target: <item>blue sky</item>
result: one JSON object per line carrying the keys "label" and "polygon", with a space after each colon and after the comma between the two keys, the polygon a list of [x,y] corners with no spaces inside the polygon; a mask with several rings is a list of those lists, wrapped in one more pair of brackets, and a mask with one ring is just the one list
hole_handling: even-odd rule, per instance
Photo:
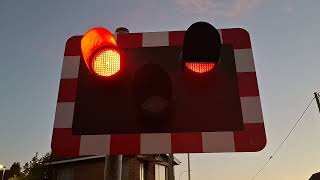
{"label": "blue sky", "polygon": [[[42,154],[49,151],[65,41],[72,35],[82,34],[92,26],[103,26],[113,31],[119,26],[125,26],[132,32],[183,30],[196,21],[207,21],[219,28],[242,27],[250,31],[252,43],[268,141],[266,148],[262,152],[250,153],[191,154],[192,179],[250,179],[269,157],[289,131],[312,97],[314,91],[320,91],[320,86],[318,78],[320,63],[318,55],[320,51],[320,36],[319,11],[320,1],[314,0],[299,1],[295,0],[167,0],[160,1],[148,0],[125,1],[121,0],[114,1],[102,0],[87,1],[81,0],[68,1],[22,0],[1,0],[0,5],[0,148],[0,163],[10,166],[12,162],[17,161],[25,162],[31,159],[35,152]],[[320,123],[319,114],[314,103],[301,123],[273,160],[265,170],[257,179],[279,179],[283,180],[306,179],[310,177],[312,173],[320,171],[320,156],[319,151]],[[186,169],[186,155],[177,155],[183,164],[176,169],[177,176]],[[186,173],[180,179],[187,179]]]}

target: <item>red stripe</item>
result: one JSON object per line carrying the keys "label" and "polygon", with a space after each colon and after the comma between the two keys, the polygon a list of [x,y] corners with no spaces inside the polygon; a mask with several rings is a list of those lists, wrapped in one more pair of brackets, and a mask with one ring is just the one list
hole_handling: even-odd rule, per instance
{"label": "red stripe", "polygon": [[223,44],[232,44],[234,49],[244,49],[251,48],[251,45],[249,33],[245,30],[240,28],[234,28],[232,29],[223,29],[221,30],[222,34]]}
{"label": "red stripe", "polygon": [[242,131],[234,132],[235,150],[237,152],[254,152],[262,150],[265,147],[266,143],[266,139],[264,125],[263,123],[251,123],[249,124],[245,124],[245,128],[244,131]]}
{"label": "red stripe", "polygon": [[110,147],[110,154],[116,155],[121,154],[140,154],[140,134],[113,134],[112,136],[111,134]]}
{"label": "red stripe", "polygon": [[52,140],[51,145],[52,151],[55,155],[64,156],[79,156],[80,144],[80,135],[72,135],[72,129],[70,128],[54,128],[53,131]]}
{"label": "red stripe", "polygon": [[127,34],[117,34],[117,41],[118,47],[123,48],[133,48],[142,47],[142,33],[131,33]]}
{"label": "red stripe", "polygon": [[78,79],[61,79],[59,88],[58,101],[59,102],[74,102],[76,97],[77,83]]}
{"label": "red stripe", "polygon": [[81,49],[81,42],[82,36],[74,36],[70,38],[69,38],[66,43],[64,55],[67,56],[78,56],[82,54]]}
{"label": "red stripe", "polygon": [[243,73],[238,73],[238,81],[239,91],[240,97],[253,96],[259,96],[258,84],[257,83],[256,73],[254,72],[245,72]]}
{"label": "red stripe", "polygon": [[185,31],[172,31],[170,32],[169,33],[169,46],[182,46],[184,41],[184,39]]}
{"label": "red stripe", "polygon": [[194,152],[194,153],[199,152],[203,152],[202,141],[202,133],[200,132],[195,132],[191,133],[172,133],[171,136],[171,141],[172,151],[173,153],[177,153]]}

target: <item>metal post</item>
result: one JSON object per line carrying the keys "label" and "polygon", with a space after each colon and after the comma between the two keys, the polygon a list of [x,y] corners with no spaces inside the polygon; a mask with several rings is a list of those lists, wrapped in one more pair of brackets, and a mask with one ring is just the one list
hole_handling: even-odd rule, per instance
{"label": "metal post", "polygon": [[104,180],[107,180],[107,173],[108,161],[108,157],[110,156],[106,155],[105,158],[104,172]]}
{"label": "metal post", "polygon": [[187,156],[188,154],[188,180],[192,179],[191,178],[191,176],[190,173],[191,175],[190,170],[190,156],[188,152]]}
{"label": "metal post", "polygon": [[[104,180],[121,180],[122,170],[122,155],[106,155],[105,160],[104,176]],[[129,31],[127,28],[123,27],[118,27],[120,28],[117,28],[115,33],[118,34],[129,33]]]}
{"label": "metal post", "polygon": [[122,168],[122,155],[108,155],[110,156],[106,156],[105,169],[105,171],[104,180],[121,180]]}
{"label": "metal post", "polygon": [[172,153],[170,153],[169,156],[169,160],[168,175],[168,180],[174,180],[174,168],[172,167],[174,166],[173,162],[174,164],[173,159],[174,158]]}
{"label": "metal post", "polygon": [[316,92],[314,92],[315,97],[317,104],[319,112],[320,112],[320,105],[319,94]]}

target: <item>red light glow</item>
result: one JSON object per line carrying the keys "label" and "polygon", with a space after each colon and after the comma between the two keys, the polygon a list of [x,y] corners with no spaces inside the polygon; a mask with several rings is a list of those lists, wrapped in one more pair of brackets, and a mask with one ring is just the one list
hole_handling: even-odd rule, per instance
{"label": "red light glow", "polygon": [[101,76],[110,76],[118,71],[120,67],[120,54],[116,51],[117,47],[117,44],[111,32],[104,28],[100,27],[90,29],[82,38],[81,41],[81,49],[83,57],[87,66],[90,71],[95,73]]}
{"label": "red light glow", "polygon": [[214,68],[215,64],[216,63],[210,62],[186,62],[185,65],[187,68],[194,72],[199,73],[204,73],[210,71]]}
{"label": "red light glow", "polygon": [[103,50],[96,53],[93,59],[93,63],[92,64],[93,70],[97,75],[106,77],[111,76],[117,73],[120,69],[120,53],[113,49],[106,49],[108,50]]}

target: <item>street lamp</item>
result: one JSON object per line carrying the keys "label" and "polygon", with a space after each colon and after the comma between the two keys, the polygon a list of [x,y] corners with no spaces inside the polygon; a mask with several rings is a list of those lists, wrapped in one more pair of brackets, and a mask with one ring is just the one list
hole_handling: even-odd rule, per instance
{"label": "street lamp", "polygon": [[6,167],[4,165],[0,164],[0,170],[2,170],[3,171],[2,176],[2,180],[4,180],[4,178]]}

